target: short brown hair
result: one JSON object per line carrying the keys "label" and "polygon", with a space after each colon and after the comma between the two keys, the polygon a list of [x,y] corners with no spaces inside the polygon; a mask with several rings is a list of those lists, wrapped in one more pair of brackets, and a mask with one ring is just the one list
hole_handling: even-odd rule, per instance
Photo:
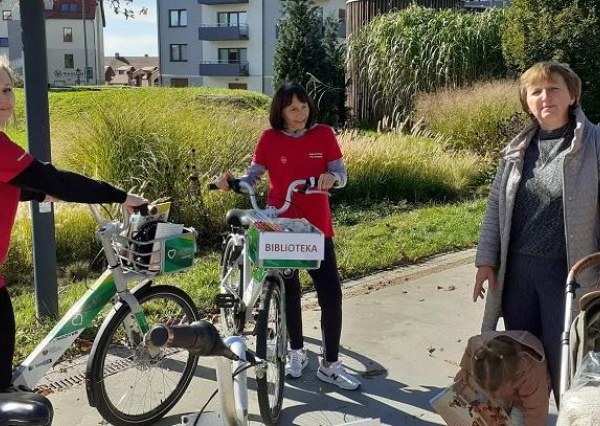
{"label": "short brown hair", "polygon": [[577,74],[570,68],[568,64],[551,61],[544,61],[535,64],[524,72],[520,78],[520,86],[519,90],[520,100],[523,109],[526,113],[531,114],[527,102],[527,89],[537,82],[553,80],[553,75],[559,75],[564,79],[570,94],[575,99],[573,107],[579,105],[582,89],[582,85],[581,80]]}
{"label": "short brown hair", "polygon": [[306,128],[310,128],[314,123],[316,119],[316,112],[314,104],[312,100],[306,91],[301,85],[291,82],[284,83],[278,88],[273,97],[270,109],[270,123],[272,128],[279,130],[284,130],[285,124],[283,117],[283,110],[292,103],[294,94],[298,99],[299,101],[308,105],[309,109],[309,114],[306,126]]}
{"label": "short brown hair", "polygon": [[489,392],[495,392],[502,386],[511,381],[518,368],[519,357],[518,354],[520,345],[512,339],[500,336],[492,340],[486,345],[480,348],[473,354],[472,363],[472,374],[477,384],[483,389]]}

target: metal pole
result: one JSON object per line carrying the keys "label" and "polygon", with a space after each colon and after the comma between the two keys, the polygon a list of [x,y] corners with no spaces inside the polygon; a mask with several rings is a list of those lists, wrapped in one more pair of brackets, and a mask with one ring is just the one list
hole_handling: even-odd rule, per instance
{"label": "metal pole", "polygon": [[[44,4],[42,0],[19,0],[21,17],[24,70],[25,102],[27,122],[28,149],[31,154],[42,161],[51,161],[49,122],[48,82]],[[33,252],[36,304],[37,317],[58,317],[58,296],[56,270],[56,258],[53,207],[51,203],[40,203],[33,201],[31,205],[33,244]]]}
{"label": "metal pole", "polygon": [[85,81],[84,79],[86,86],[88,83],[88,59],[87,40],[86,21],[85,10],[86,1],[88,0],[81,0],[82,8],[83,33],[84,53],[84,69]]}

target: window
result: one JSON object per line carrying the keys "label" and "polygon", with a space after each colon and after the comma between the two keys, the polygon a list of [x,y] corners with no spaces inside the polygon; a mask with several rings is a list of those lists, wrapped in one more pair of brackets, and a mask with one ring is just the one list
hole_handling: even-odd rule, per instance
{"label": "window", "polygon": [[63,42],[73,42],[73,38],[72,29],[71,27],[63,27]]}
{"label": "window", "polygon": [[172,87],[188,87],[188,79],[186,78],[172,78],[170,81],[171,88]]}
{"label": "window", "polygon": [[64,57],[64,67],[68,69],[73,69],[74,67],[74,55],[72,54],[65,54]]}
{"label": "window", "polygon": [[2,12],[3,16],[3,20],[12,20],[12,11],[10,10],[3,10]]}
{"label": "window", "polygon": [[217,14],[217,18],[219,26],[236,26],[243,25],[247,24],[247,12],[221,12]]}
{"label": "window", "polygon": [[247,48],[220,48],[218,50],[219,62],[222,63],[234,64],[237,63],[243,64],[247,63]]}
{"label": "window", "polygon": [[169,24],[170,27],[186,27],[187,25],[187,10],[169,10],[169,15],[170,19]]}
{"label": "window", "polygon": [[77,11],[77,3],[62,3],[60,6],[60,12],[67,13],[73,13]]}
{"label": "window", "polygon": [[0,37],[0,47],[9,47],[9,39],[6,37]]}
{"label": "window", "polygon": [[173,62],[187,62],[187,44],[171,44],[170,47],[170,61]]}
{"label": "window", "polygon": [[339,9],[338,12],[338,17],[341,22],[345,22],[346,20],[346,9]]}

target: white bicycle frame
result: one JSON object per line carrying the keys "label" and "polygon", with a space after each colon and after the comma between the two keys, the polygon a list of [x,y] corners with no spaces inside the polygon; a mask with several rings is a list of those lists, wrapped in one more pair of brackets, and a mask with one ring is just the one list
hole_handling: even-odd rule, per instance
{"label": "white bicycle frame", "polygon": [[[75,303],[31,353],[16,369],[12,377],[14,385],[24,385],[32,389],[49,369],[53,367],[69,347],[109,302],[121,301],[129,305],[141,329],[146,332],[149,328],[138,301],[132,292],[128,288],[128,283],[144,281],[148,276],[136,272],[123,269],[111,244],[112,236],[120,233],[128,226],[129,218],[128,212],[123,208],[123,222],[115,221],[105,221],[100,214],[96,205],[90,205],[91,213],[101,226],[97,232],[103,248],[109,266],[86,293]],[[126,319],[127,328],[131,331],[132,327],[130,319]]]}
{"label": "white bicycle frame", "polygon": [[[254,306],[258,299],[262,288],[262,282],[267,273],[268,269],[257,269],[253,277],[252,263],[249,256],[249,242],[246,234],[240,234],[232,233],[231,235],[237,247],[243,246],[242,250],[238,259],[242,259],[244,291],[241,302],[245,308],[245,317],[244,321],[248,322],[253,320],[252,309],[247,309]],[[254,189],[251,185],[244,181],[239,182],[240,186],[245,190],[250,197],[252,208],[257,214],[265,216],[269,219],[273,219],[277,217],[288,210],[291,204],[292,195],[296,190],[297,187],[306,185],[306,179],[292,181],[288,188],[284,204],[279,209],[271,206],[261,209],[258,205]],[[231,294],[236,294],[225,285],[234,269],[232,267],[221,281],[220,285],[222,291],[224,290]],[[322,194],[329,195],[327,191],[313,190],[307,190],[306,194]]]}

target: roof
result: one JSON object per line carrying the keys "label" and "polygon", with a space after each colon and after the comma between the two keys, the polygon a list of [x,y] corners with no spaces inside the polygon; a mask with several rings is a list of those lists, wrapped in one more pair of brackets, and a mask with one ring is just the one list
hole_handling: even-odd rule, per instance
{"label": "roof", "polygon": [[137,69],[137,68],[158,67],[159,65],[159,61],[158,57],[152,56],[129,56],[125,57],[121,56],[116,57],[114,56],[106,56],[104,60],[104,65],[109,66],[115,69],[125,65],[132,66]]}
{"label": "roof", "polygon": [[45,10],[45,15],[46,19],[74,19],[81,20],[83,13],[83,6],[85,6],[85,19],[92,20],[96,18],[96,10],[98,6],[96,0],[54,0],[54,5],[52,10]]}

